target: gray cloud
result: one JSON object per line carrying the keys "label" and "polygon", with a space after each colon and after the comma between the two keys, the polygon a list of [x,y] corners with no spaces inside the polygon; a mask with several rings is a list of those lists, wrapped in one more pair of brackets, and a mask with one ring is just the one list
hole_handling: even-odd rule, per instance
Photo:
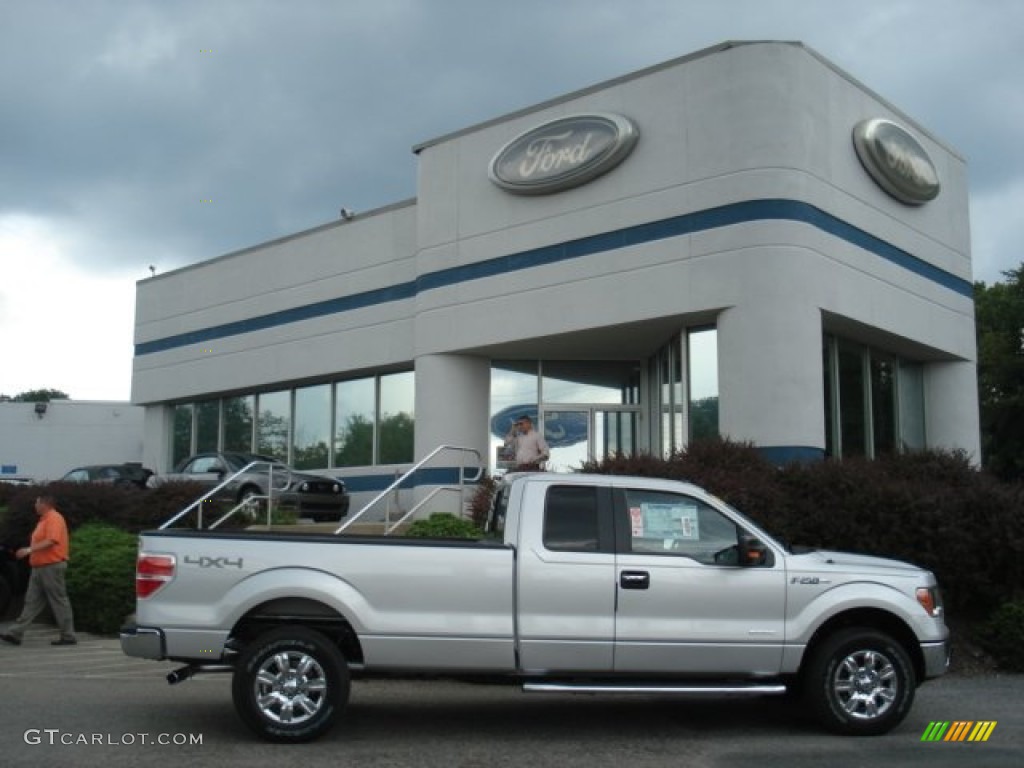
{"label": "gray cloud", "polygon": [[952,0],[691,2],[640,0],[629,3],[457,0],[300,1],[73,2],[0,0],[0,175],[0,213],[29,213],[64,222],[81,236],[72,255],[102,272],[159,264],[165,268],[193,262],[332,220],[341,205],[362,211],[414,195],[416,163],[409,149],[418,142],[728,39],[801,39],[912,116],[967,157],[978,211],[976,271],[988,280],[1019,262],[1024,223],[993,225],[1000,189],[1024,195],[1024,149],[1015,134],[1024,117],[1019,85],[1024,70],[1024,3],[1008,0],[967,3]]}

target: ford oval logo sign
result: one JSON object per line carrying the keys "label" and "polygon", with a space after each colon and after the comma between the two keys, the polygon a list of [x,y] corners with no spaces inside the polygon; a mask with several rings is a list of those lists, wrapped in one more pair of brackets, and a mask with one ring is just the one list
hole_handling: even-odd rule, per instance
{"label": "ford oval logo sign", "polygon": [[496,185],[510,192],[530,195],[556,192],[583,184],[607,172],[619,164],[632,150],[639,136],[638,129],[632,121],[619,115],[599,113],[566,117],[546,123],[517,137],[500,150],[490,162],[489,177]]}
{"label": "ford oval logo sign", "polygon": [[937,171],[927,152],[911,134],[896,123],[883,119],[877,118],[862,121],[853,128],[853,141],[857,154],[865,168],[880,187],[897,199],[905,203],[919,205],[934,199],[941,189]]}

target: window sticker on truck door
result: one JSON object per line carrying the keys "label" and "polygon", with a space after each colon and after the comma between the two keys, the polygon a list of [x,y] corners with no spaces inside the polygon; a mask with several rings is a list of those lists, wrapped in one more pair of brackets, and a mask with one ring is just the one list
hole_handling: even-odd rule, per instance
{"label": "window sticker on truck door", "polygon": [[641,507],[642,527],[643,531],[641,535],[646,538],[659,538],[670,541],[675,540],[698,540],[699,536],[698,512],[696,504],[672,503],[643,503]]}

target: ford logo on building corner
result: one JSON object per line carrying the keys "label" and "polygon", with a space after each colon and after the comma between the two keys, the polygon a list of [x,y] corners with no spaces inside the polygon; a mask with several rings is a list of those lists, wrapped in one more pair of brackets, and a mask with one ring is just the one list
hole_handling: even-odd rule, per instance
{"label": "ford logo on building corner", "polygon": [[583,184],[611,170],[630,154],[640,133],[632,120],[616,114],[596,113],[560,118],[527,131],[506,144],[491,160],[488,176],[494,184],[512,193],[532,195],[557,192]]}
{"label": "ford logo on building corner", "polygon": [[879,118],[862,120],[853,128],[853,141],[858,157],[869,174],[881,188],[897,199],[907,204],[920,205],[933,199],[939,194],[940,184],[936,168],[925,149],[906,129],[891,121]]}

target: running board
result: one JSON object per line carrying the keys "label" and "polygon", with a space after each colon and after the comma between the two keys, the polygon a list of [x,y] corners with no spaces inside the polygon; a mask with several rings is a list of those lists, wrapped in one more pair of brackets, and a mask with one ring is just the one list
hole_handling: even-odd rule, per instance
{"label": "running board", "polygon": [[749,684],[681,685],[616,683],[577,683],[527,682],[522,685],[525,692],[551,693],[581,693],[681,695],[777,695],[786,693],[787,687],[781,684]]}

